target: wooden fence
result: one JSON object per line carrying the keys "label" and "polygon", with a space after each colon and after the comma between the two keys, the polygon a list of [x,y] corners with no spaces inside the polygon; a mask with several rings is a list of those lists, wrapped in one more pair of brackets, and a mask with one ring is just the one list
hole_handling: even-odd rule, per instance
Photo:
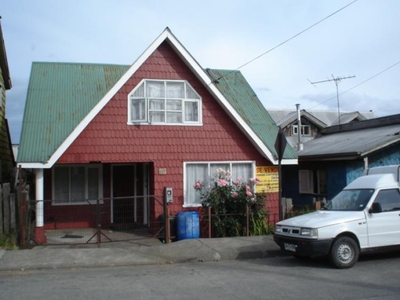
{"label": "wooden fence", "polygon": [[10,183],[5,183],[0,185],[0,234],[5,235],[13,235],[16,240],[17,234],[17,207],[15,194],[11,193]]}

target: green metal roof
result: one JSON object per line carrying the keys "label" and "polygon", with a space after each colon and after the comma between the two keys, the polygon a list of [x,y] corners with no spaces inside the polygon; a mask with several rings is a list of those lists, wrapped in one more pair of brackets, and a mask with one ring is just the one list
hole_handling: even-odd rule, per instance
{"label": "green metal roof", "polygon": [[[22,163],[46,163],[49,159],[79,124],[110,90],[131,66],[125,65],[86,64],[78,63],[53,63],[33,62],[31,72],[23,121],[17,162]],[[271,152],[276,157],[276,152],[274,146],[277,134],[278,128],[243,76],[239,71],[217,70],[212,70],[216,78],[220,78],[216,86],[239,114]],[[296,154],[291,147],[286,147],[283,159],[290,159],[297,158]]]}
{"label": "green metal roof", "polygon": [[89,64],[71,63],[58,63],[34,62],[32,66],[26,101],[17,161],[22,163],[39,162],[46,162],[49,158],[83,119],[126,72],[130,66],[120,65]]}
{"label": "green metal roof", "polygon": [[[242,118],[267,147],[276,158],[277,154],[275,148],[275,143],[279,129],[257,96],[240,71],[224,70],[211,69],[209,73],[216,81],[216,86]],[[293,148],[289,146],[284,151],[283,159],[297,159],[297,155]]]}

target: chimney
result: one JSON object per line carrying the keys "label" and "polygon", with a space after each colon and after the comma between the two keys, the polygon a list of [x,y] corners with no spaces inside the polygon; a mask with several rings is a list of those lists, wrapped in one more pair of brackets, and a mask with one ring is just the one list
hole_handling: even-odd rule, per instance
{"label": "chimney", "polygon": [[303,149],[303,145],[301,141],[301,128],[302,130],[301,122],[300,105],[301,104],[296,104],[297,116],[297,124],[298,128],[297,132],[298,136],[298,146],[297,144],[298,151],[304,150]]}

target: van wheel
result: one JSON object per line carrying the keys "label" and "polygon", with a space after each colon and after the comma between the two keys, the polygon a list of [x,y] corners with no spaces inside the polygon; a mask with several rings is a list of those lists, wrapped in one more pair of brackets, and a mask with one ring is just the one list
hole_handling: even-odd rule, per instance
{"label": "van wheel", "polygon": [[341,269],[346,268],[350,268],[358,261],[359,255],[359,249],[357,243],[352,238],[348,237],[341,237],[334,241],[330,253],[330,260],[336,267]]}

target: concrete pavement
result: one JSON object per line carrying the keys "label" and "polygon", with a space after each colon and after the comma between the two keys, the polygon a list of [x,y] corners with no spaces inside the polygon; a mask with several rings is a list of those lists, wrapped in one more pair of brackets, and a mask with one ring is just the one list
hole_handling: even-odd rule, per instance
{"label": "concrete pavement", "polygon": [[202,239],[188,239],[167,244],[163,244],[156,239],[128,242],[102,243],[99,248],[95,245],[77,245],[37,246],[31,249],[21,250],[0,250],[0,271],[11,270],[74,268],[102,267],[113,266],[126,266],[194,262],[215,261],[241,259],[252,259],[283,255],[279,248],[275,243],[272,235],[260,236]]}

